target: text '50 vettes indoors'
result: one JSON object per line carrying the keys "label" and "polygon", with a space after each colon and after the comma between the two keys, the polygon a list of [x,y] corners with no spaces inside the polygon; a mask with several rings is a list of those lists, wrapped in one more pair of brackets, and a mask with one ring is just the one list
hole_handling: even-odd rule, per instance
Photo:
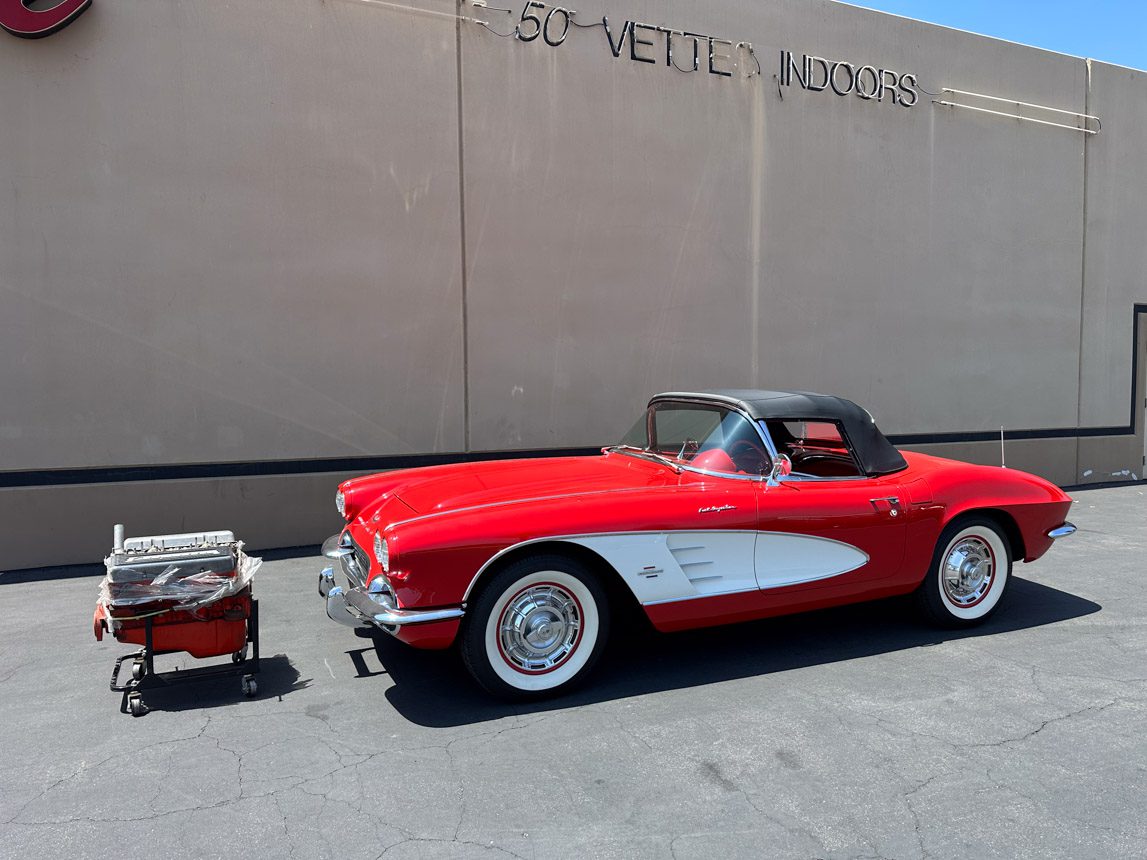
{"label": "text '50 vettes indoors'", "polygon": [[457,643],[468,670],[489,692],[508,697],[535,697],[567,689],[588,673],[605,646],[612,611],[620,600],[636,601],[656,628],[664,632],[748,620],[913,592],[928,618],[946,626],[968,626],[988,618],[1005,594],[1014,558],[1032,562],[1076,528],[1064,520],[1072,500],[1050,482],[1019,471],[962,463],[894,449],[865,410],[844,399],[812,393],[730,390],[657,395],[625,440],[598,456],[471,463],[404,470],[352,479],[342,484],[335,500],[348,525],[324,544],[324,556],[338,560],[348,586],[337,585],[332,567],[320,572],[319,589],[331,618],[348,626],[380,628],[414,647],[443,649]]}

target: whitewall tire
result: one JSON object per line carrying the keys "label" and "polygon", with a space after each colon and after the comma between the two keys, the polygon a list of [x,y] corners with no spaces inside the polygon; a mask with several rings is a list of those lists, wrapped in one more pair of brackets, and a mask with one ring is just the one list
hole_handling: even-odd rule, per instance
{"label": "whitewall tire", "polygon": [[930,568],[917,593],[917,600],[925,615],[934,623],[948,627],[969,627],[986,620],[998,607],[1004,596],[1011,575],[1012,559],[1008,540],[996,523],[987,517],[972,517],[960,518],[945,528],[937,542]]}
{"label": "whitewall tire", "polygon": [[485,583],[467,609],[459,645],[465,665],[477,681],[490,692],[510,699],[539,698],[569,690],[586,676],[599,657],[606,640],[609,618],[605,592],[595,575],[573,559],[555,555],[527,557],[505,567]]}

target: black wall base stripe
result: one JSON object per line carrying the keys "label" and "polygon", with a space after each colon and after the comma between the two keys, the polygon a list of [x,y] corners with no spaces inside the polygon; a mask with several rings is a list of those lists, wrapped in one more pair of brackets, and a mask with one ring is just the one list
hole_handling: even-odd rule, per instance
{"label": "black wall base stripe", "polygon": [[[521,458],[543,458],[565,456],[590,456],[601,452],[599,447],[419,454],[260,461],[24,470],[0,472],[0,488],[72,485],[189,479],[300,475],[339,472],[369,472],[437,465]],[[1131,409],[1127,426],[1004,430],[1004,440],[1030,440],[1105,437],[1134,435],[1138,406],[1142,403],[1136,351],[1141,316],[1147,313],[1147,303],[1133,305]],[[889,441],[899,446],[999,441],[999,431],[973,431],[889,435]]]}
{"label": "black wall base stripe", "polygon": [[340,472],[368,472],[449,464],[519,458],[531,459],[564,456],[586,456],[601,453],[599,448],[542,449],[513,451],[440,453],[287,460],[90,468],[52,469],[0,472],[0,488],[151,481],[203,478],[223,478],[297,475]]}
{"label": "black wall base stripe", "polygon": [[[1135,429],[1126,427],[1084,427],[1082,428],[1061,428],[1004,430],[1003,434],[1006,441],[1104,437],[1133,435]],[[971,432],[911,434],[889,435],[889,441],[898,446],[939,444],[950,443],[1000,441],[1001,431],[977,431]]]}

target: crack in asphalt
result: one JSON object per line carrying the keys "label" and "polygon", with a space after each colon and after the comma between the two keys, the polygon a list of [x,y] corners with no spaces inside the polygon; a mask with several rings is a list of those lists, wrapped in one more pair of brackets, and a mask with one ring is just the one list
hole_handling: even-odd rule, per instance
{"label": "crack in asphalt", "polygon": [[934,781],[948,775],[948,773],[942,773],[933,775],[917,785],[901,794],[901,798],[905,803],[914,823],[914,833],[920,853],[921,860],[926,860],[930,855],[925,845],[920,816],[916,809],[912,798]]}
{"label": "crack in asphalt", "polygon": [[71,773],[55,781],[27,801],[8,819],[0,822],[0,825],[16,824],[23,825],[37,825],[63,823],[74,821],[89,821],[102,819],[81,818],[39,821],[23,821],[19,820],[24,811],[56,789],[89,771],[98,769],[109,762],[129,754],[135,756],[142,752],[170,744],[189,742],[203,737],[212,720],[211,714],[204,714],[205,720],[203,725],[195,734],[180,738],[172,738],[154,742],[126,751],[122,751],[106,757],[92,764],[83,763]]}
{"label": "crack in asphalt", "polygon": [[[303,712],[302,717],[321,721],[334,737],[294,736],[239,751],[209,732],[213,717],[205,713],[203,725],[193,734],[156,741],[131,751],[132,755],[148,750],[205,739],[235,758],[237,795],[209,803],[199,803],[137,816],[78,816],[61,819],[33,819],[21,817],[30,806],[61,786],[128,753],[119,753],[79,767],[49,785],[26,803],[6,823],[28,826],[76,823],[122,823],[150,821],[220,809],[247,800],[270,797],[275,804],[283,834],[293,857],[298,850],[278,794],[295,788],[328,801],[327,790],[312,791],[316,784],[351,769],[360,788],[359,812],[363,795],[362,765],[392,752],[384,749],[369,753],[347,753],[335,746],[341,736],[324,716]],[[456,747],[471,742],[493,743],[501,736],[528,728],[553,717],[547,713],[529,721],[514,713],[509,724],[496,729],[463,734],[444,743],[404,750],[442,751],[448,757],[451,771],[458,786],[457,817],[451,838],[418,835],[390,824],[391,831],[403,834],[402,838],[385,846],[378,858],[406,844],[446,845],[458,844],[515,857],[522,856],[500,845],[461,838],[467,815],[467,784],[455,758]],[[338,765],[306,777],[287,776],[276,778],[289,781],[265,791],[251,790],[246,758],[265,749],[301,740],[321,744],[336,760]],[[958,750],[1005,747],[1025,742],[1054,724],[1090,713],[1100,714],[1120,702],[1116,699],[1047,718],[1025,733],[988,743],[957,744],[938,736],[913,730],[863,710],[855,711],[894,731],[926,737]],[[761,807],[745,787],[725,773],[716,762],[697,761],[704,777],[726,791],[739,794],[757,814],[794,836],[800,836],[823,848],[821,840],[807,828],[779,820]],[[903,792],[901,796],[913,821],[913,830],[922,860],[929,857],[921,817],[913,798],[946,773],[936,774]],[[653,745],[628,725],[620,713],[587,708],[611,719],[620,731],[652,753]],[[168,759],[156,791],[147,805],[153,806],[169,781],[173,759]],[[676,856],[678,841],[695,833],[677,834],[670,843],[670,853]],[[1029,667],[1033,684],[1038,690],[1037,667]],[[870,842],[870,853],[857,856],[882,857]]]}
{"label": "crack in asphalt", "polygon": [[620,713],[615,712],[610,714],[613,718],[618,728],[627,736],[632,738],[637,741],[649,751],[653,753],[653,747],[651,743],[635,731],[623,721]]}
{"label": "crack in asphalt", "polygon": [[1044,720],[1038,727],[1020,736],[987,743],[962,744],[959,748],[999,748],[1012,744],[1021,743],[1037,735],[1049,726],[1068,720],[1086,713],[1100,713],[1117,704],[1120,700],[1116,699],[1101,705],[1092,705],[1061,715]]}
{"label": "crack in asphalt", "polygon": [[[821,850],[825,848],[824,840],[809,827],[785,821],[761,807],[745,787],[723,770],[718,762],[705,759],[692,759],[699,768],[703,777],[713,784],[728,792],[740,795],[748,806],[761,817],[792,836],[802,837]],[[683,834],[677,837],[691,835],[702,835],[699,833]]]}
{"label": "crack in asphalt", "polygon": [[[327,801],[326,791],[310,791],[316,784],[350,769],[362,790],[361,767],[373,760],[391,754],[392,750],[384,749],[365,754],[343,752],[323,736],[294,736],[262,744],[246,750],[235,749],[208,732],[213,717],[206,713],[203,725],[193,734],[178,738],[170,738],[107,757],[91,765],[83,765],[50,785],[23,805],[10,820],[1,823],[26,827],[80,823],[136,823],[221,809],[245,801],[270,798],[278,811],[284,837],[291,846],[291,854],[296,851],[278,794],[296,789]],[[43,819],[20,818],[26,809],[53,790],[87,772],[127,755],[137,756],[140,752],[171,744],[190,743],[200,739],[209,740],[216,748],[234,757],[236,794],[210,803],[197,803],[141,815],[121,816],[77,816]],[[249,784],[254,778],[247,773],[247,758],[261,750],[301,740],[321,744],[336,758],[338,765],[320,773],[302,777],[288,776],[273,778],[289,782],[266,791],[252,790]],[[454,757],[456,745],[482,739],[488,744],[502,735],[530,727],[553,717],[548,713],[527,721],[519,714],[513,714],[513,723],[494,730],[469,733],[451,739],[445,743],[402,750],[441,751],[448,757],[458,788],[458,817],[451,839],[416,835],[411,831],[388,823],[389,828],[404,835],[403,839],[387,846],[379,856],[405,843],[451,844],[467,845],[516,857],[522,856],[493,843],[484,843],[460,838],[466,815],[466,783]],[[163,775],[157,780],[157,788],[147,805],[153,806],[170,782],[172,760],[168,759]],[[322,721],[337,739],[338,733],[325,718],[316,714],[299,712],[304,717]],[[357,811],[362,811],[360,798]]]}
{"label": "crack in asphalt", "polygon": [[389,846],[376,856],[375,860],[379,860],[392,850],[411,843],[440,844],[449,845],[453,844],[477,847],[487,851],[492,851],[523,860],[529,859],[506,848],[492,843],[486,843],[454,839],[447,839],[428,837],[409,837]]}
{"label": "crack in asphalt", "polygon": [[1022,742],[1038,734],[1050,725],[1090,712],[1101,713],[1124,699],[1117,698],[1111,701],[1100,704],[1092,704],[1067,713],[1054,716],[1042,721],[1039,726],[1018,736],[1005,738],[996,741],[975,743],[960,742],[954,741],[949,738],[906,726],[883,715],[874,713],[853,707],[852,713],[869,717],[882,726],[896,733],[933,740],[956,751],[971,749],[994,748]]}

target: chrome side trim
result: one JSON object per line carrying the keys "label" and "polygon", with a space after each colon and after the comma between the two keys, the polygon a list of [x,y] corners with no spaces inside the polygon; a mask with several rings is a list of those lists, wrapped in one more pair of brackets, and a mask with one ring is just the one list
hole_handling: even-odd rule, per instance
{"label": "chrome side trim", "polygon": [[757,588],[743,588],[717,594],[705,595],[689,595],[654,601],[642,604],[642,606],[655,606],[692,600],[698,600],[716,597],[748,593],[761,590]]}
{"label": "chrome side trim", "polygon": [[1046,533],[1049,538],[1056,539],[1068,536],[1076,532],[1077,530],[1076,526],[1069,522],[1065,522],[1064,524],[1050,530]]}

